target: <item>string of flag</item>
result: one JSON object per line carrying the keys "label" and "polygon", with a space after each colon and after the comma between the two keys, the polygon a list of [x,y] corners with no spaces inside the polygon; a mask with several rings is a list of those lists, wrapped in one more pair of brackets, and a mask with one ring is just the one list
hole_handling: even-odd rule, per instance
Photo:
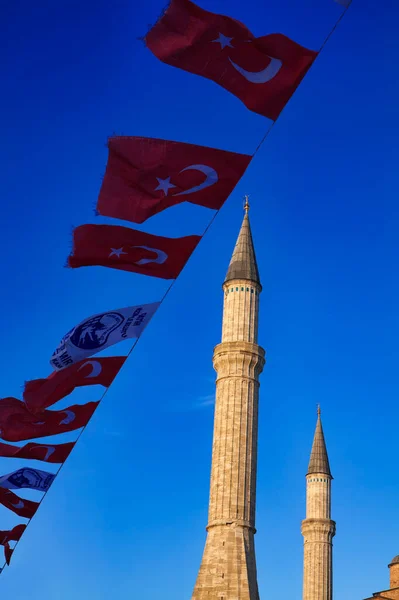
{"label": "string of flag", "polygon": [[[162,62],[212,80],[239,98],[248,109],[273,121],[252,156],[187,143],[140,137],[114,136],[108,140],[108,160],[96,208],[97,214],[139,224],[179,203],[189,202],[215,211],[202,235],[189,235],[178,238],[163,237],[117,225],[80,224],[73,232],[73,247],[67,263],[71,269],[92,266],[103,266],[172,281],[161,300],[152,303],[109,310],[86,318],[66,333],[49,359],[54,371],[47,377],[26,382],[21,399],[0,398],[0,453],[0,457],[33,460],[60,465],[56,474],[28,467],[0,476],[0,504],[28,522],[0,532],[0,545],[4,546],[5,564],[9,565],[13,553],[27,527],[99,405],[125,362],[132,352],[149,322],[170,291],[187,262],[264,142],[281,113],[346,12],[352,0],[334,0],[345,8],[318,52],[305,48],[283,34],[272,34],[256,38],[245,25],[229,17],[206,11],[189,0],[172,0],[162,15],[145,37],[147,48]],[[48,409],[71,394],[77,387],[99,385],[105,388],[100,400],[59,410]],[[133,339],[134,343],[126,356],[92,358],[99,352],[126,339]],[[81,430],[75,442],[52,444],[51,436],[77,430]],[[14,491],[29,489],[42,493],[41,501],[36,502],[22,498]],[[50,438],[48,444],[29,441],[37,438]],[[5,443],[27,441],[22,447]]]}

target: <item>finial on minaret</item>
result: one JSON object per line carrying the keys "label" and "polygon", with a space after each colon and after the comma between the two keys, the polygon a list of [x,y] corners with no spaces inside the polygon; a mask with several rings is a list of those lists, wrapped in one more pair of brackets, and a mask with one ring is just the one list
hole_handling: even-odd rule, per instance
{"label": "finial on minaret", "polygon": [[248,214],[250,206],[249,203],[249,196],[248,194],[244,196],[245,203],[244,204],[244,208],[245,214]]}
{"label": "finial on minaret", "polygon": [[319,418],[321,414],[321,412],[320,403],[319,405],[318,403],[317,408],[317,414]]}

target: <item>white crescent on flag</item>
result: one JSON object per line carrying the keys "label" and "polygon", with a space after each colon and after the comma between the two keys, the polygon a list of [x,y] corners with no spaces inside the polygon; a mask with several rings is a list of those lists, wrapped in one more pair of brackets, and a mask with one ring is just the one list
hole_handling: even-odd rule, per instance
{"label": "white crescent on flag", "polygon": [[85,379],[89,378],[93,378],[96,377],[101,374],[102,370],[102,366],[100,362],[98,361],[92,360],[94,361],[88,361],[83,364],[78,370],[79,371],[87,365],[91,365],[92,369],[90,373],[89,374],[85,376]]}
{"label": "white crescent on flag", "polygon": [[229,58],[229,60],[233,67],[251,83],[258,84],[263,84],[268,82],[275,77],[280,70],[283,64],[281,60],[274,58],[269,56],[271,62],[270,62],[266,68],[260,71],[256,72],[247,71],[237,64],[235,63]]}
{"label": "white crescent on flag", "polygon": [[177,196],[191,194],[211,186],[218,182],[218,176],[217,172],[213,168],[206,165],[197,164],[195,165],[191,165],[181,170],[180,173],[190,170],[196,170],[206,175],[206,179],[204,180],[202,184],[193,187],[187,190],[178,193],[172,195]]}
{"label": "white crescent on flag", "polygon": [[[36,446],[36,448],[45,448],[46,450],[46,454],[44,459],[46,462],[55,451],[55,447],[54,446],[46,445],[38,445],[40,446]],[[35,448],[31,448],[30,450],[34,449]]]}
{"label": "white crescent on flag", "polygon": [[70,410],[64,410],[66,411],[62,411],[66,414],[66,416],[62,421],[61,419],[60,424],[68,425],[75,420],[76,416],[74,412]]}
{"label": "white crescent on flag", "polygon": [[150,263],[155,263],[162,264],[167,260],[168,256],[164,251],[146,246],[132,246],[132,248],[136,248],[143,249],[153,252],[157,254],[157,257],[153,259],[151,258],[146,258],[140,259],[138,262],[137,260],[135,264],[142,265]]}

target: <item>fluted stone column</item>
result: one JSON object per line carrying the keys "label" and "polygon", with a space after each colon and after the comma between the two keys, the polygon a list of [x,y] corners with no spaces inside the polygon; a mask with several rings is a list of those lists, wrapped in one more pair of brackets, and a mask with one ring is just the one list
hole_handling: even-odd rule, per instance
{"label": "fluted stone column", "polygon": [[256,491],[259,377],[265,362],[265,352],[257,343],[259,296],[261,289],[248,218],[246,213],[223,287],[224,299],[222,342],[214,350],[213,364],[217,374],[209,511],[206,545],[194,590],[191,600],[259,600],[257,581],[254,543]]}
{"label": "fluted stone column", "polygon": [[332,576],[332,539],[335,534],[335,522],[331,520],[331,483],[332,479],[319,411],[318,418],[306,482],[307,486],[306,493],[306,518],[302,523],[302,534],[304,538],[304,563],[303,600],[332,600],[333,581]]}

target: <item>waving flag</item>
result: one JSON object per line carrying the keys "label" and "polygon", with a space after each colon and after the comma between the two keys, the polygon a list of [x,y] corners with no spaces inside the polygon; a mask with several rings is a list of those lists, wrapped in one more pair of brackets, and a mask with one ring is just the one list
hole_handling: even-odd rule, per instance
{"label": "waving flag", "polygon": [[44,492],[48,491],[55,478],[55,474],[36,469],[25,467],[6,475],[0,477],[0,487],[11,490],[25,488],[32,489]]}
{"label": "waving flag", "polygon": [[0,531],[0,545],[3,545],[11,541],[19,541],[26,528],[26,524],[22,524],[15,526],[12,530]]}
{"label": "waving flag", "polygon": [[29,412],[24,403],[14,397],[0,399],[0,437],[7,441],[15,442],[49,436],[76,430],[83,427],[87,424],[99,403],[100,402],[92,402],[82,405],[74,405],[59,411],[54,411],[46,410],[36,415]]}
{"label": "waving flag", "polygon": [[150,217],[170,207],[183,202],[188,202],[212,209],[220,209],[242,176],[251,160],[250,156],[189,144],[150,138],[130,137],[111,137],[108,142],[109,156],[106,171],[98,200],[97,209],[99,214],[138,223],[142,223]]}
{"label": "waving flag", "polygon": [[26,528],[26,525],[22,524],[15,526],[12,530],[4,531],[0,531],[0,545],[4,545],[4,550],[6,562],[9,566],[13,551],[10,547],[9,542],[12,541],[19,541]]}
{"label": "waving flag", "polygon": [[39,412],[52,405],[71,393],[76,387],[100,384],[105,387],[109,387],[118,373],[125,361],[127,357],[104,357],[88,360],[80,361],[61,371],[55,371],[45,379],[37,379],[26,382],[23,397],[25,403],[29,411],[35,413]]}
{"label": "waving flag", "polygon": [[16,458],[20,458],[33,460],[37,460],[50,463],[63,463],[67,459],[75,444],[76,443],[72,442],[61,444],[45,444],[29,443],[21,447],[11,445],[0,442],[0,457]]}
{"label": "waving flag", "polygon": [[74,230],[73,235],[74,245],[72,254],[69,258],[69,265],[73,268],[94,265],[99,265],[166,279],[176,279],[202,237],[194,235],[175,239],[157,236],[123,227],[110,225],[82,225]]}
{"label": "waving flag", "polygon": [[50,363],[55,370],[61,370],[81,360],[89,357],[125,339],[139,337],[157,309],[160,303],[155,303],[118,309],[94,315],[81,322],[65,335],[51,357]]}
{"label": "waving flag", "polygon": [[30,519],[33,517],[39,506],[39,503],[24,499],[21,498],[15,494],[11,491],[0,487],[0,504],[1,504],[16,514],[24,518]]}
{"label": "waving flag", "polygon": [[205,11],[188,0],[172,0],[164,15],[146,36],[146,44],[155,56],[165,63],[202,76],[214,81],[236,96],[251,110],[271,119],[275,120],[296,89],[318,53],[303,47],[281,34],[273,34],[255,38],[245,25],[231,18]]}

